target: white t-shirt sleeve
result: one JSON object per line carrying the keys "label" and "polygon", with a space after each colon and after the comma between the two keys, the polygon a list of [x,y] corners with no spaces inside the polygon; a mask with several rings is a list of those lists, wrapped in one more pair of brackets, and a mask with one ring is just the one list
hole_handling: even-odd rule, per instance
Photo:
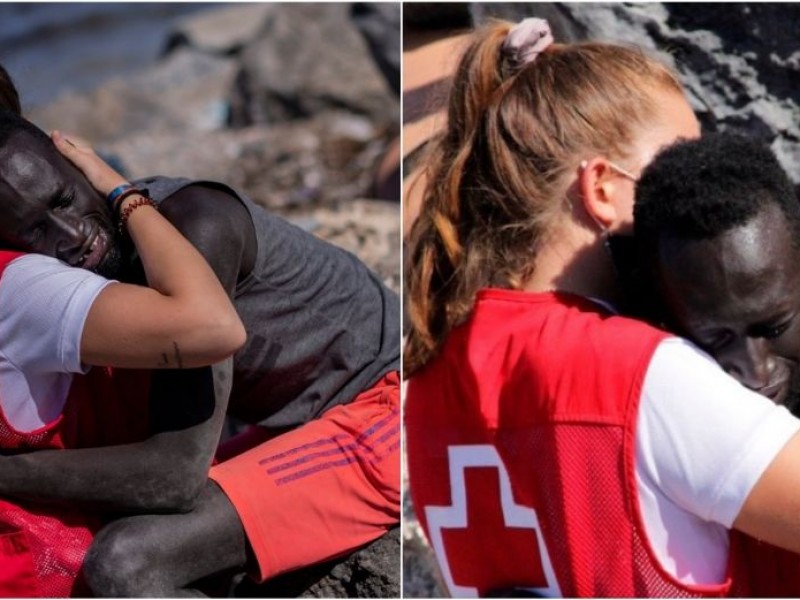
{"label": "white t-shirt sleeve", "polygon": [[800,421],[789,413],[787,409],[742,386],[724,372],[712,358],[684,339],[672,338],[662,342],[657,349],[646,374],[637,424],[637,471],[660,488],[660,492],[678,506],[702,519],[730,528],[751,490],[766,468],[800,427]]}
{"label": "white t-shirt sleeve", "polygon": [[80,362],[80,341],[88,312],[100,291],[112,281],[86,270],[71,267],[53,258],[34,254],[29,254],[16,259],[7,266],[0,282],[0,338],[5,359],[24,374],[61,372],[66,373],[80,373],[88,370]]}

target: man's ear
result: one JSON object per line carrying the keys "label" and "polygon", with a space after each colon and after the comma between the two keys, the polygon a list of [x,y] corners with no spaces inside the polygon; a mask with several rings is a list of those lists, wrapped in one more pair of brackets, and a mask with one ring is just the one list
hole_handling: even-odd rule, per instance
{"label": "man's ear", "polygon": [[603,230],[608,231],[612,229],[621,221],[621,217],[615,195],[618,191],[619,179],[608,161],[600,156],[589,160],[582,161],[579,167],[578,183],[584,208],[591,219],[595,221]]}

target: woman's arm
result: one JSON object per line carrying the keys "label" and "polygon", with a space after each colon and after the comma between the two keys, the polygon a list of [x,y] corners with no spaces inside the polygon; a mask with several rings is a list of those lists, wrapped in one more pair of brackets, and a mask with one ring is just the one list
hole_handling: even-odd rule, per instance
{"label": "woman's arm", "polygon": [[[152,206],[142,204],[131,212],[125,227],[138,250],[150,288],[119,283],[110,284],[103,289],[93,303],[86,319],[81,340],[81,361],[87,364],[137,368],[187,368],[216,363],[229,356],[244,344],[246,335],[244,328],[229,298],[212,270],[191,244]],[[126,180],[98,157],[91,148],[75,146],[59,133],[54,131],[53,140],[57,148],[82,171],[92,185],[105,195]],[[123,210],[141,197],[135,194],[125,198],[120,208]]]}
{"label": "woman's arm", "polygon": [[800,552],[800,422],[783,407],[739,384],[706,354],[688,341],[672,337],[660,343],[650,362],[643,385],[637,421],[635,466],[640,499],[644,498],[642,513],[650,542],[657,555],[674,564],[685,575],[693,572],[702,582],[712,568],[724,575],[727,554],[714,556],[706,550],[703,560],[699,560],[701,542],[707,549],[717,544],[709,542],[717,535],[709,532],[700,537],[675,535],[675,531],[699,530],[697,523],[705,522],[704,527],[736,528],[756,538],[795,552]]}
{"label": "woman's arm", "polygon": [[796,433],[781,450],[752,489],[734,522],[734,527],[756,538],[800,554],[800,433]]}

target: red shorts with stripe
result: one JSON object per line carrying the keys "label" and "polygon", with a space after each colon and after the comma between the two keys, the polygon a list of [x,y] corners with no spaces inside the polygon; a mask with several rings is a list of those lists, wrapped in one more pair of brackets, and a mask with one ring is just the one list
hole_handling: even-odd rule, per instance
{"label": "red shorts with stripe", "polygon": [[237,510],[257,560],[258,571],[251,574],[260,581],[347,553],[377,538],[399,522],[400,500],[399,375],[394,371],[347,404],[334,407],[317,419],[289,432],[276,435],[261,427],[253,427],[226,443],[217,455],[221,462],[212,467],[210,477],[219,484]]}

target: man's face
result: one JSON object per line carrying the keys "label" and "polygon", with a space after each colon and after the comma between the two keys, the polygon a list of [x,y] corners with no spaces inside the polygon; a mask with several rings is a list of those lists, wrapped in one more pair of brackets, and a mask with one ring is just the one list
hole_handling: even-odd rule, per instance
{"label": "man's face", "polygon": [[121,265],[121,245],[114,227],[110,210],[105,201],[76,168],[59,153],[49,141],[37,138],[24,130],[13,134],[0,152],[0,245],[29,252],[35,252],[55,257],[73,266],[82,267],[111,277],[115,276]]}
{"label": "man's face", "polygon": [[795,247],[784,215],[776,204],[770,204],[746,224],[710,240],[690,241],[667,237],[661,240],[659,251],[659,283],[668,313],[677,332],[687,337],[711,354],[724,369],[744,385],[780,403],[794,402],[800,375],[800,253]]}

